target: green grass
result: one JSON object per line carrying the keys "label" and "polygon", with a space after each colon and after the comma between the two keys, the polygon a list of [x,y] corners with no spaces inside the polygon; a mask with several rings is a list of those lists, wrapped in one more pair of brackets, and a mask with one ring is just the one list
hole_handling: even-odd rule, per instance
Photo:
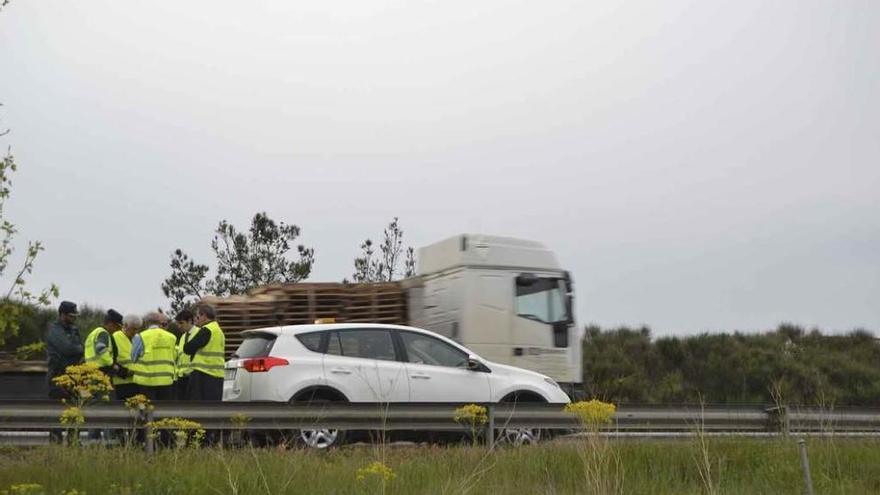
{"label": "green grass", "polygon": [[[73,489],[93,495],[107,493],[134,494],[205,493],[330,493],[343,494],[382,493],[381,483],[377,480],[357,481],[357,470],[380,458],[378,448],[347,448],[326,452],[243,449],[222,451],[214,449],[163,451],[150,458],[140,451],[119,449],[43,447],[28,449],[7,448],[0,450],[0,491],[18,483],[40,483],[50,495]],[[385,493],[450,494],[462,493],[507,495],[520,494],[563,494],[588,493],[578,443],[560,442],[527,448],[502,450],[487,455],[486,449],[463,447],[414,447],[386,449],[386,463],[397,476],[385,486]],[[708,448],[717,485],[716,494],[799,494],[804,492],[797,444],[794,440],[711,439]],[[620,459],[622,493],[667,494],[707,493],[697,468],[700,454],[695,440],[610,442],[609,446]],[[880,493],[880,440],[810,439],[808,448],[816,494],[859,494]]]}

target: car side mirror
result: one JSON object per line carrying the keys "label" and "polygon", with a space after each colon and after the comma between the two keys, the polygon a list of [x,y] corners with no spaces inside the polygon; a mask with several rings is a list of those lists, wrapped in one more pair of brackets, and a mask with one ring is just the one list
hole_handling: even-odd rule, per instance
{"label": "car side mirror", "polygon": [[469,356],[467,360],[467,369],[471,371],[478,372],[492,372],[489,368],[478,359],[474,356]]}

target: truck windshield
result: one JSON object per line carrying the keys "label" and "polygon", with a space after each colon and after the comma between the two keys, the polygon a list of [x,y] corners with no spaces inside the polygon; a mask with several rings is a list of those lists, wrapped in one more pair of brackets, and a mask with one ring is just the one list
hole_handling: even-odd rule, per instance
{"label": "truck windshield", "polygon": [[565,298],[566,294],[561,279],[551,278],[534,278],[530,280],[517,280],[516,287],[516,308],[518,316],[550,324],[568,320]]}

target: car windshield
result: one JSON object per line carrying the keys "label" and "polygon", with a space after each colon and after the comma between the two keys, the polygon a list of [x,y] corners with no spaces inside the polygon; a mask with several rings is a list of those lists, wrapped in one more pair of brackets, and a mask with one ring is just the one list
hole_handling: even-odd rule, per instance
{"label": "car windshield", "polygon": [[518,316],[537,321],[550,324],[568,320],[565,300],[566,296],[563,282],[556,278],[534,278],[525,280],[517,280],[516,287],[516,308]]}

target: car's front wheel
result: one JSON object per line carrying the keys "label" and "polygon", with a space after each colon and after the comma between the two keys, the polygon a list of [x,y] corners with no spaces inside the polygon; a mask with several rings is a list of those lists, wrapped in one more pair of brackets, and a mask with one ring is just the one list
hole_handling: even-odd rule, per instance
{"label": "car's front wheel", "polygon": [[535,428],[506,428],[497,430],[496,435],[496,442],[500,445],[504,445],[516,447],[536,444],[541,440],[543,430]]}
{"label": "car's front wheel", "polygon": [[[539,428],[507,428],[502,425],[497,425],[501,428],[496,428],[495,433],[495,440],[497,445],[502,446],[510,446],[515,447],[533,445],[541,441],[546,435],[547,431]],[[515,392],[503,398],[500,402],[505,403],[526,404],[547,403],[544,398],[534,393],[533,392]]]}

